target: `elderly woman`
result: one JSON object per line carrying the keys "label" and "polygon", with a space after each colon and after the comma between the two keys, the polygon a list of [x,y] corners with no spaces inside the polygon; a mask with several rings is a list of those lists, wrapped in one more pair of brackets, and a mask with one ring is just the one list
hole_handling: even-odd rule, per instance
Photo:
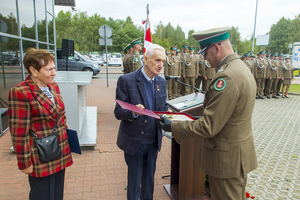
{"label": "elderly woman", "polygon": [[[28,49],[24,58],[24,65],[29,74],[25,80],[10,90],[8,99],[9,105],[8,110],[9,124],[13,146],[16,152],[19,170],[28,175],[30,188],[29,197],[30,200],[59,200],[63,199],[64,183],[65,168],[69,167],[73,163],[67,136],[66,131],[67,126],[66,123],[65,108],[58,85],[54,80],[56,73],[56,69],[54,63],[55,59],[51,52],[43,50]],[[32,132],[39,138],[51,135],[57,120],[57,141],[62,153],[60,157],[47,162],[40,162],[39,153],[34,138],[30,132]]]}
{"label": "elderly woman", "polygon": [[287,96],[291,83],[292,79],[294,78],[293,75],[293,67],[291,63],[290,62],[290,58],[288,55],[285,59],[285,62],[282,62],[283,67],[282,74],[282,81],[283,79],[282,86],[282,98],[290,98]]}

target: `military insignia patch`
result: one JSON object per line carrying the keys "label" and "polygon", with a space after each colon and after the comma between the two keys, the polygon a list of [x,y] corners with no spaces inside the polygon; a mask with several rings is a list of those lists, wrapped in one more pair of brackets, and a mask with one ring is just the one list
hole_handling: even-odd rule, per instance
{"label": "military insignia patch", "polygon": [[218,91],[221,91],[225,89],[227,85],[227,83],[225,79],[221,78],[219,78],[219,80],[218,78],[214,84],[214,89]]}
{"label": "military insignia patch", "polygon": [[139,60],[139,57],[135,57],[134,60],[136,62],[140,61]]}

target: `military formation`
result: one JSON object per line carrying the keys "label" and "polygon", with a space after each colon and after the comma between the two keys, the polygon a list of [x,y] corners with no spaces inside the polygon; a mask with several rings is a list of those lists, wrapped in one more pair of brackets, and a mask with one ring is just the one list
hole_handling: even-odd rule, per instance
{"label": "military formation", "polygon": [[283,54],[273,53],[269,51],[260,51],[256,56],[251,52],[249,52],[240,57],[240,58],[251,72],[256,80],[257,88],[256,99],[265,99],[265,97],[268,99],[272,98],[279,99],[280,95],[279,93],[282,87],[282,98],[289,98],[287,95],[290,87],[291,81],[294,77],[293,76],[293,67],[290,61],[290,57],[288,56],[283,59]]}
{"label": "military formation", "polygon": [[[273,53],[271,55],[270,51],[261,51],[255,55],[251,51],[239,57],[250,71],[255,79],[257,87],[256,99],[268,99],[272,98],[279,99],[280,95],[279,92],[282,91],[282,98],[289,98],[287,95],[290,87],[291,81],[293,78],[293,67],[290,62],[290,58],[289,56],[283,59],[283,54]],[[201,54],[198,55],[194,54],[194,47],[184,44],[182,47],[182,51],[175,46],[170,47],[170,52],[166,52],[166,59],[164,65],[164,76],[177,76],[179,81],[183,82],[188,85],[193,86],[200,89],[200,85],[202,91],[207,91],[208,86],[216,73],[216,69],[210,67],[210,63],[206,60],[205,61]],[[143,61],[138,54],[142,51],[143,45],[140,38],[134,40],[123,49],[125,56],[123,61],[124,73],[125,74],[138,70],[143,65]],[[175,79],[167,80],[168,84],[168,88],[167,92],[169,101],[182,95],[183,96],[193,93],[195,91],[190,87],[186,86],[175,81]]]}

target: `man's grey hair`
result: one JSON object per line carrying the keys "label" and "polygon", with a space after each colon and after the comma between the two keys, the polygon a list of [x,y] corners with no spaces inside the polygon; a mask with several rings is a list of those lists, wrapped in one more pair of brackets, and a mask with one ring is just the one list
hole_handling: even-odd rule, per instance
{"label": "man's grey hair", "polygon": [[152,44],[150,45],[146,48],[145,57],[146,55],[149,59],[153,54],[153,51],[156,49],[163,51],[165,55],[165,49],[159,45],[155,44]]}

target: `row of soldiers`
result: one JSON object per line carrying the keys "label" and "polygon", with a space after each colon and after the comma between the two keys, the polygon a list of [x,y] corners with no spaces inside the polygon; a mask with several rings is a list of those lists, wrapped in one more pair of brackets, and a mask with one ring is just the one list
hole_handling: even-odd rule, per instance
{"label": "row of soldiers", "polygon": [[246,53],[242,58],[244,63],[252,73],[256,81],[257,85],[257,90],[256,99],[264,99],[263,95],[270,99],[272,93],[272,98],[278,99],[280,95],[279,93],[282,85],[282,98],[289,98],[287,95],[291,82],[293,78],[293,67],[290,62],[290,58],[288,55],[283,61],[283,54],[273,53],[271,55],[270,51],[260,51],[257,55],[257,59],[252,52]]}

